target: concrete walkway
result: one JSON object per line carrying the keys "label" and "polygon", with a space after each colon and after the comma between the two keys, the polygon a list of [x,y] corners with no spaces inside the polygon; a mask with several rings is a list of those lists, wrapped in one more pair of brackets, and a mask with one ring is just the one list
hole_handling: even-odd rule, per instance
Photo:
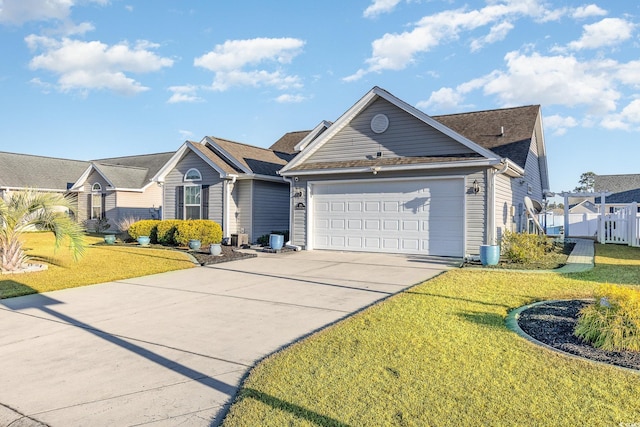
{"label": "concrete walkway", "polygon": [[560,273],[577,273],[587,271],[594,267],[594,258],[595,254],[594,247],[594,241],[587,239],[571,238],[576,244],[567,260],[567,264],[562,267],[552,271]]}
{"label": "concrete walkway", "polygon": [[258,360],[288,344],[369,305],[460,264],[460,260],[411,256],[314,251],[280,254],[265,254],[256,258],[73,289],[0,300],[0,426],[47,426],[207,426],[216,424],[246,373]]}

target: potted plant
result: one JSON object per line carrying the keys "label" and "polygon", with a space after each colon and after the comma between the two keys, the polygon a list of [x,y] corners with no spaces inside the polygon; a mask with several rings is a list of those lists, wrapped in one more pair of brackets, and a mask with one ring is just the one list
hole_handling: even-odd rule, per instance
{"label": "potted plant", "polygon": [[149,246],[150,242],[150,237],[148,236],[140,236],[137,238],[137,242],[138,242],[140,246]]}
{"label": "potted plant", "polygon": [[196,251],[200,249],[201,245],[201,241],[198,239],[190,239],[188,245],[191,250]]}

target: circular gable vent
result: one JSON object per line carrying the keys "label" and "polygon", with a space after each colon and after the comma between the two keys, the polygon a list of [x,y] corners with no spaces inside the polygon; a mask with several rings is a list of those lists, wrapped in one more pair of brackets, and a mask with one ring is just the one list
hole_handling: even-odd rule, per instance
{"label": "circular gable vent", "polygon": [[371,123],[371,127],[372,131],[379,134],[385,132],[387,129],[389,124],[389,120],[387,116],[384,114],[377,114],[372,118]]}

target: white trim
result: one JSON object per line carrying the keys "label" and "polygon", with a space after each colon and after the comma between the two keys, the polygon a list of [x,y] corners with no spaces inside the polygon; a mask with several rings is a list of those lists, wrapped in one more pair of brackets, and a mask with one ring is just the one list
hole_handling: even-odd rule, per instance
{"label": "white trim", "polygon": [[60,193],[77,192],[72,190],[71,188],[66,190],[56,189],[50,189],[35,187],[37,188],[31,187],[0,187],[0,190],[11,191],[15,191],[34,190],[38,192],[49,192]]}
{"label": "white trim", "polygon": [[293,147],[296,152],[301,152],[312,142],[325,130],[329,128],[332,124],[330,121],[323,120],[297,144]]}
{"label": "white trim", "polygon": [[[221,147],[215,141],[214,137],[209,137],[207,136],[199,143],[204,145],[208,144],[212,146],[218,154],[225,158],[245,173],[250,174],[253,172],[242,164],[233,156],[228,152]],[[259,148],[258,146],[254,148]]]}
{"label": "white trim", "polygon": [[83,191],[83,187],[85,183],[88,179],[91,173],[92,169],[96,171],[106,182],[108,187],[115,188],[113,184],[96,165],[96,164],[92,162],[85,171],[80,177],[74,184],[69,191],[74,190]]}
{"label": "white trim", "polygon": [[221,178],[226,178],[227,174],[217,165],[198,150],[193,148],[193,144],[198,144],[187,140],[154,176],[151,180],[153,182],[163,182],[167,174],[176,167],[179,162],[186,154],[187,149],[194,153],[217,172],[218,172]]}
{"label": "white trim", "polygon": [[467,240],[467,230],[466,193],[466,175],[450,175],[446,176],[414,177],[405,177],[362,179],[346,179],[324,180],[307,181],[306,214],[306,241],[305,250],[314,250],[313,241],[313,192],[313,186],[317,185],[353,183],[370,183],[381,182],[404,181],[424,181],[447,180],[462,180],[462,194],[460,194],[463,200],[463,232],[462,253],[460,257],[466,256]]}
{"label": "white trim", "polygon": [[[202,181],[202,173],[196,168],[191,168],[187,170],[183,177],[183,182],[195,182]],[[191,171],[196,171],[199,177],[200,178],[195,179],[187,178],[187,177]]]}
{"label": "white trim", "polygon": [[378,98],[382,98],[428,125],[448,136],[484,157],[488,159],[498,160],[498,157],[492,152],[484,148],[449,128],[412,106],[392,95],[388,92],[376,86],[375,86],[366,94],[341,116],[331,127],[308,146],[306,150],[286,165],[280,172],[283,173],[304,162],[321,147],[341,130],[366,108]]}
{"label": "white trim", "polygon": [[203,214],[203,209],[202,184],[184,184],[183,187],[183,217],[186,221],[187,217],[187,207],[195,207],[197,204],[191,204],[187,205],[186,199],[187,195],[186,189],[190,187],[196,187],[200,189],[200,194],[199,192],[200,200],[199,206],[200,210],[200,214],[198,219],[202,219],[204,215]]}
{"label": "white trim", "polygon": [[285,181],[284,177],[280,177],[268,175],[256,174],[244,174],[237,176],[238,181],[239,180],[252,180],[252,179],[265,181],[280,182],[285,182]]}
{"label": "white trim", "polygon": [[[94,182],[91,187],[91,192],[102,192],[102,185],[98,182]],[[97,190],[96,187],[96,186],[98,186]]]}
{"label": "white trim", "polygon": [[387,171],[409,171],[420,170],[441,169],[462,168],[500,165],[500,161],[483,159],[476,161],[465,161],[453,162],[431,163],[410,164],[400,165],[374,166],[343,168],[317,169],[313,170],[291,171],[282,174],[283,176],[324,175],[331,175],[343,173],[371,173],[373,167],[377,167],[376,172],[381,173]]}

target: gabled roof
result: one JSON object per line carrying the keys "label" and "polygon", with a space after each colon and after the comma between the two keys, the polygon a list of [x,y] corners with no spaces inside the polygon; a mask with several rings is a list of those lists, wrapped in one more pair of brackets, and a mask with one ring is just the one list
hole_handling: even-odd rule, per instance
{"label": "gabled roof", "polygon": [[[146,174],[140,182],[144,182],[145,186],[151,179],[170,158],[175,153],[171,152],[149,154],[129,156],[109,158],[95,160],[92,162],[101,165],[120,166],[138,168],[146,169]],[[123,168],[123,174],[127,173]],[[116,180],[120,181],[117,177]],[[136,186],[135,188],[140,188]]]}
{"label": "gabled roof", "polygon": [[86,170],[90,163],[85,161],[72,160],[6,152],[0,152],[0,188],[22,189],[27,188],[35,188],[62,192],[67,191],[78,178]]}
{"label": "gabled roof", "polygon": [[294,148],[295,153],[302,151],[312,142],[316,139],[334,123],[329,121],[323,120],[301,140],[299,142]]}
{"label": "gabled roof", "polygon": [[215,137],[206,137],[204,141],[223,156],[241,169],[244,173],[257,175],[278,176],[277,172],[293,158],[292,154],[277,152],[267,149]]}
{"label": "gabled roof", "polygon": [[[500,156],[476,143],[463,135],[448,127],[381,88],[375,86],[311,143],[305,149],[280,171],[283,175],[308,168],[302,164],[321,147],[346,126],[357,116],[380,97],[438,131],[463,145],[482,158],[490,165],[498,165],[501,161]],[[417,164],[421,163],[425,165],[433,163],[433,159],[425,157],[417,159]],[[335,162],[335,168],[348,168],[348,165],[341,165],[345,162]],[[451,164],[460,163],[456,161]],[[442,161],[441,165],[447,163]]]}
{"label": "gabled roof", "polygon": [[509,108],[489,110],[448,115],[432,116],[432,118],[472,141],[502,157],[508,158],[524,169],[530,147],[531,141],[540,109],[539,105]]}
{"label": "gabled roof", "polygon": [[289,154],[293,154],[297,151],[295,148],[298,143],[308,135],[312,131],[307,130],[303,131],[297,131],[289,132],[285,134],[277,141],[269,147],[270,150]]}

